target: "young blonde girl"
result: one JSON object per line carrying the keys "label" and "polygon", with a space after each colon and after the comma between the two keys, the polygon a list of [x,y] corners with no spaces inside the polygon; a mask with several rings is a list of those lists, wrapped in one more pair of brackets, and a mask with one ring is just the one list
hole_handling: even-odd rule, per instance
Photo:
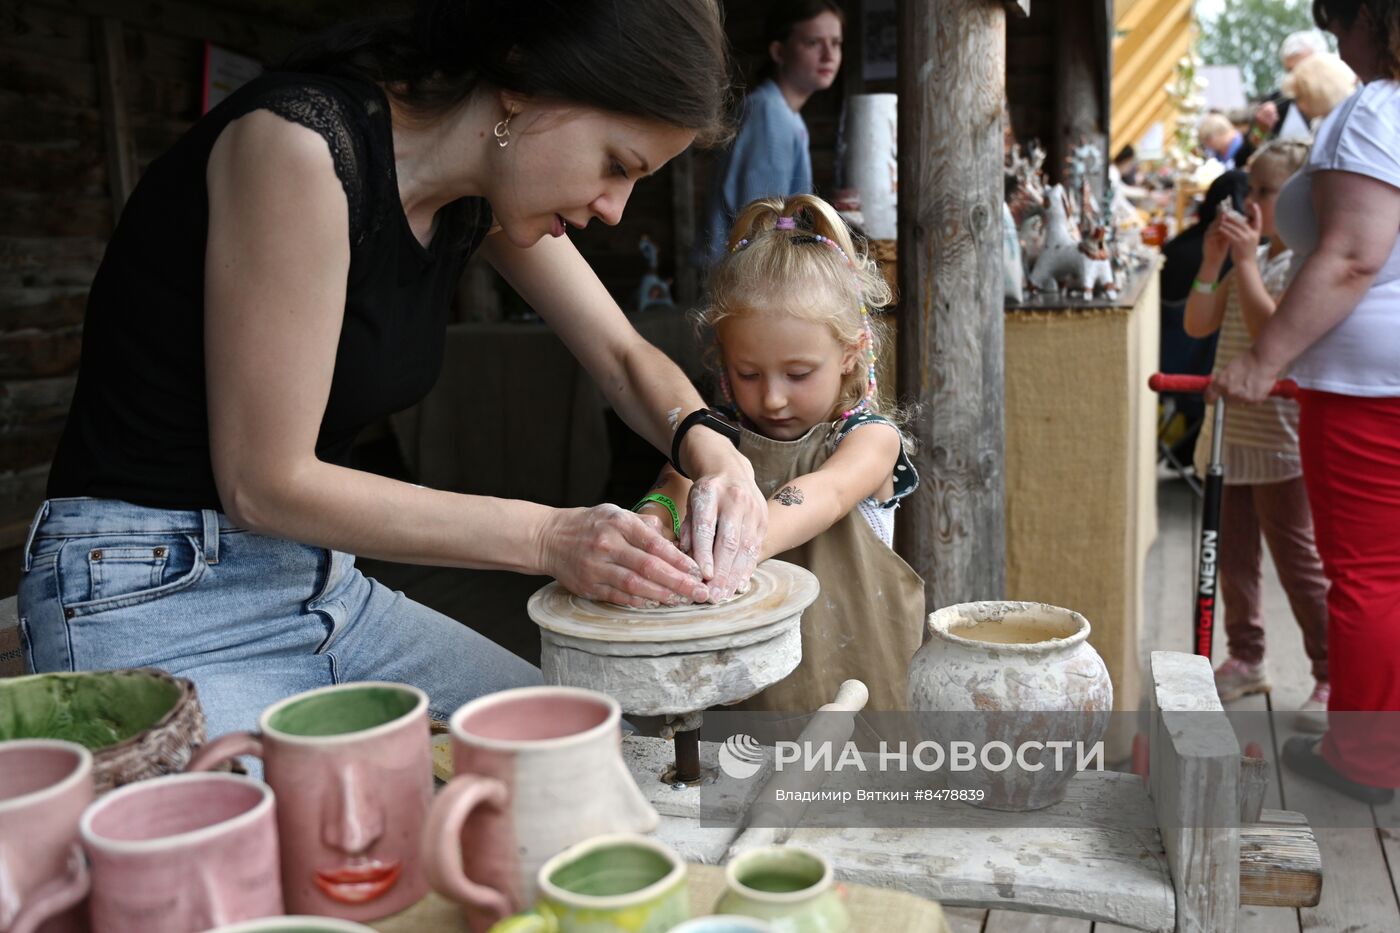
{"label": "young blonde girl", "polygon": [[[920,644],[924,604],[922,579],[892,551],[894,514],[900,500],[915,490],[918,480],[897,426],[880,412],[889,411],[875,376],[882,327],[870,312],[889,302],[890,292],[874,263],[854,243],[840,215],[818,197],[800,195],[754,201],[741,210],[728,238],[728,252],[711,272],[708,303],[697,315],[701,328],[713,337],[718,354],[720,391],[741,427],[740,449],[753,464],[758,485],[770,498],[768,533],[758,559],[777,557],[806,567],[818,576],[822,594],[802,617],[803,660],[794,672],[747,703],[750,708],[808,712],[831,700],[843,679],[855,677],[867,684],[873,709],[905,709],[907,664]],[[688,482],[667,467],[658,483],[658,492],[672,502],[685,502]],[[652,498],[637,507],[660,527],[673,528],[671,507]],[[681,545],[685,548],[690,529],[681,527]]]}
{"label": "young blonde girl", "polygon": [[[1220,575],[1230,656],[1216,672],[1216,683],[1223,701],[1270,689],[1263,662],[1265,634],[1261,596],[1262,569],[1261,536],[1267,542],[1303,637],[1316,683],[1299,725],[1320,731],[1326,728],[1325,711],[1328,697],[1326,579],[1316,547],[1298,447],[1298,405],[1289,399],[1272,399],[1258,406],[1231,405],[1225,423],[1222,459],[1225,467],[1221,522]],[[1197,337],[1221,331],[1216,357],[1216,373],[1249,348],[1273,312],[1285,286],[1292,254],[1274,226],[1274,207],[1280,188],[1307,160],[1309,146],[1301,140],[1276,140],[1262,147],[1249,162],[1249,191],[1244,214],[1224,209],[1206,234],[1202,262],[1185,313],[1186,332]],[[1198,473],[1203,471],[1209,452],[1211,429],[1209,421],[1200,434],[1196,455]],[[1227,254],[1234,268],[1216,285]]]}

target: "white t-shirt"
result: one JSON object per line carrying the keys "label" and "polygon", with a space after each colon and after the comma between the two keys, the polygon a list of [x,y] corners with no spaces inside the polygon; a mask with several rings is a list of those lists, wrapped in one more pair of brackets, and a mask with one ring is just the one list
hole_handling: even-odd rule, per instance
{"label": "white t-shirt", "polygon": [[[1367,176],[1400,189],[1400,83],[1393,80],[1374,80],[1337,106],[1319,127],[1308,164],[1283,187],[1276,206],[1276,227],[1295,255],[1291,271],[1294,276],[1318,245],[1318,228],[1312,204],[1312,173],[1332,169]],[[1351,314],[1311,346],[1295,361],[1291,375],[1303,387],[1340,394],[1367,397],[1400,397],[1400,239],[1399,235],[1386,262]]]}

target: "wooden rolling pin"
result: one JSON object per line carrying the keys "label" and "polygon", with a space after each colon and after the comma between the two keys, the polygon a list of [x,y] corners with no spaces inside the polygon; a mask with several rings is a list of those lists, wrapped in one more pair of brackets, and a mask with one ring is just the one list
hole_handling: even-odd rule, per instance
{"label": "wooden rolling pin", "polygon": [[[777,803],[779,792],[798,794],[820,790],[826,776],[824,772],[797,769],[781,771],[775,769],[749,810],[745,827],[730,847],[725,861],[740,852],[756,846],[780,843],[787,839],[805,811],[807,805],[790,802]],[[800,734],[797,741],[801,746],[829,743],[837,751],[849,741],[854,731],[855,715],[864,708],[869,698],[868,688],[860,680],[850,679],[841,684],[833,701],[821,707]],[[786,825],[772,825],[780,822]]]}

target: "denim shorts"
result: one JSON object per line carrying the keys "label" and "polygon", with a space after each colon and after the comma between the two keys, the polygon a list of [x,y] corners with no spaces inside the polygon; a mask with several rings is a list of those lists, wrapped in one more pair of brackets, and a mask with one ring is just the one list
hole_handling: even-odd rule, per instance
{"label": "denim shorts", "polygon": [[274,701],[302,691],[357,679],[412,683],[429,693],[431,716],[445,720],[461,704],[486,693],[542,681],[537,668],[458,622],[381,585],[357,571],[352,555],[258,534],[234,527],[221,512],[156,509],[108,499],[53,499],[41,505],[30,528],[17,602],[27,668],[36,672],[155,667],[195,681],[211,735],[254,727],[259,713]]}

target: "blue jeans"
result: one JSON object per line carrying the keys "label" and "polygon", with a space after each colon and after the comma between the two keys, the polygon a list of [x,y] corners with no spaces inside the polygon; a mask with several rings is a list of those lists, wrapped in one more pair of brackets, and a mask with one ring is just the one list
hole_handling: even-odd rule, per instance
{"label": "blue jeans", "polygon": [[235,527],[219,512],[155,509],[114,500],[54,499],[41,506],[31,526],[17,601],[27,667],[39,672],[154,666],[195,681],[211,737],[233,730],[254,728],[260,711],[277,700],[302,691],[347,681],[383,680],[414,684],[429,693],[431,716],[446,720],[457,707],[482,694],[541,682],[539,669],[461,624],[359,573],[352,555],[257,534]]}

